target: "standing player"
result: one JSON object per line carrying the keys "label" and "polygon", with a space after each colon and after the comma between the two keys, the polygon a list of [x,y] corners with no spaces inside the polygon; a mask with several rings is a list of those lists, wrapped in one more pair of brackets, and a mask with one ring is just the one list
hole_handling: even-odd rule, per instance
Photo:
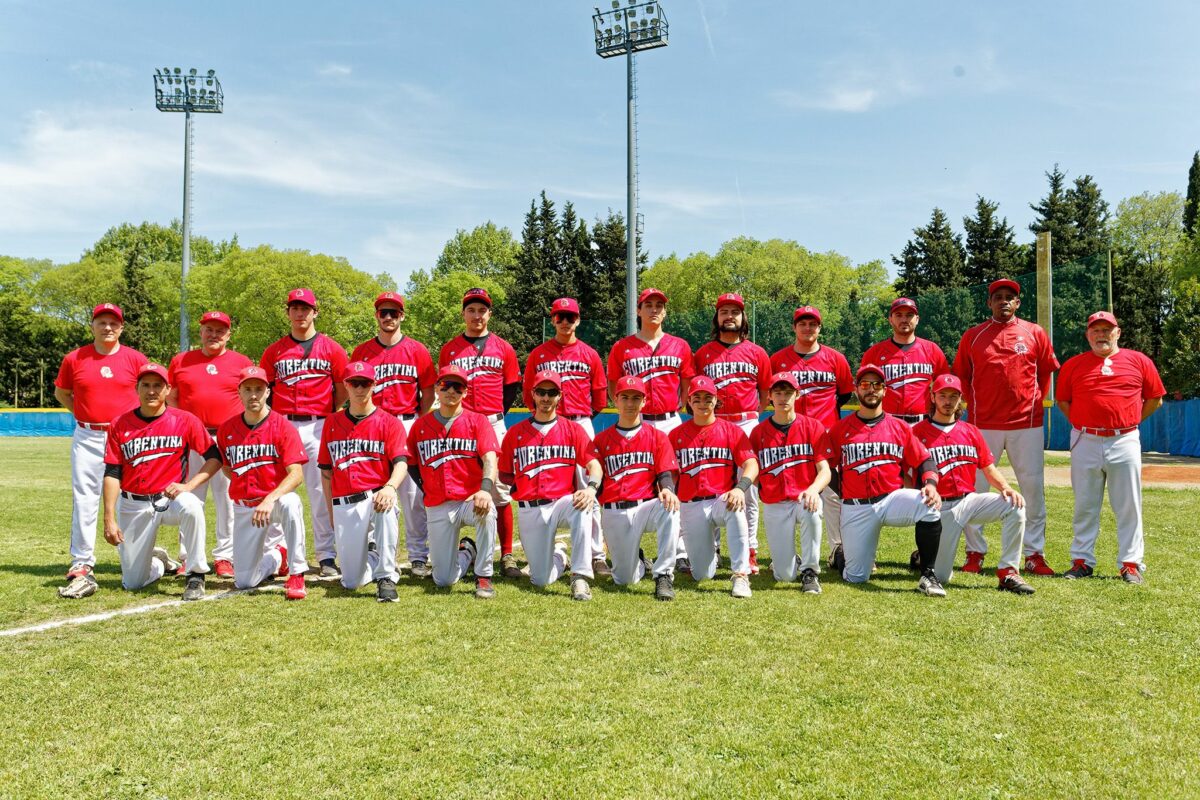
{"label": "standing player", "polygon": [[[492,424],[481,414],[463,408],[464,397],[469,394],[467,373],[454,365],[440,369],[435,388],[439,407],[420,418],[413,427],[408,443],[411,478],[421,482],[426,507],[434,583],[442,587],[451,586],[473,569],[476,575],[475,596],[481,599],[494,599],[492,555],[496,536],[495,483],[498,479],[497,465],[499,448]],[[468,537],[458,538],[461,528],[474,526],[478,542]]]}
{"label": "standing player", "polygon": [[[559,406],[560,416],[578,423],[587,433],[590,440],[596,437],[591,417],[604,410],[607,400],[607,385],[604,368],[597,351],[577,338],[576,333],[580,320],[580,308],[575,298],[558,298],[550,306],[550,316],[555,329],[555,336],[534,349],[530,354],[524,375],[524,402],[528,408],[534,409],[533,377],[540,372],[547,371],[559,374],[562,380],[562,399]],[[612,575],[604,556],[604,544],[600,513],[597,505],[590,521],[594,573],[597,578]]]}
{"label": "standing player", "polygon": [[680,468],[679,498],[681,502],[681,529],[691,561],[691,575],[697,582],[713,577],[717,568],[716,539],[720,528],[726,528],[732,573],[732,595],[736,598],[751,597],[749,578],[749,540],[745,513],[746,493],[759,474],[758,463],[746,435],[733,423],[716,417],[719,402],[715,383],[708,376],[698,375],[689,383],[688,400],[694,417],[668,434]]}
{"label": "standing player", "polygon": [[[142,589],[178,567],[162,548],[154,547],[161,524],[176,525],[187,556],[184,564],[187,578],[182,600],[189,601],[203,598],[205,575],[209,570],[205,554],[206,529],[202,502],[192,492],[220,468],[219,452],[200,420],[188,412],[166,406],[169,389],[167,368],[148,362],[137,371],[136,384],[139,406],[113,420],[106,447],[103,498],[105,540],[119,549],[123,587],[128,590]],[[204,465],[192,478],[184,482],[189,450],[204,454]]]}
{"label": "standing player", "polygon": [[[869,581],[883,525],[901,527],[915,524],[915,536],[921,564],[926,565],[916,589],[928,596],[945,596],[945,591],[933,571],[941,534],[940,512],[941,500],[937,490],[938,473],[928,451],[915,437],[910,426],[884,413],[882,405],[886,389],[885,377],[880,367],[868,365],[857,370],[856,379],[860,409],[834,426],[829,433],[833,464],[842,468],[842,529],[846,564],[842,577],[853,584]],[[902,472],[907,469],[917,469],[922,486],[920,490],[903,488]]]}
{"label": "standing player", "polygon": [[[1051,375],[1060,367],[1048,337],[1042,328],[1015,316],[1020,306],[1020,287],[1014,280],[1000,279],[989,285],[988,305],[993,317],[963,333],[952,370],[962,380],[971,422],[980,429],[995,460],[1007,452],[1026,504],[1026,525],[1023,548],[1025,570],[1044,577],[1056,574],[1045,560],[1046,511],[1044,489],[1044,462],[1043,399],[1049,391]],[[968,526],[965,530],[967,558],[963,571],[978,572],[988,547],[979,526]],[[987,491],[986,479],[981,473],[977,478],[976,491]]]}
{"label": "standing player", "polygon": [[[615,400],[619,416],[616,424],[596,436],[595,447],[605,470],[600,499],[613,564],[612,571],[614,583],[624,585],[636,583],[649,572],[655,578],[655,598],[665,601],[674,600],[673,577],[680,527],[680,502],[675,493],[679,465],[666,434],[642,422],[641,412],[646,396],[646,388],[641,378],[623,375],[615,384]],[[657,555],[653,566],[647,561],[640,547],[641,538],[649,529],[657,532]]]}
{"label": "standing player", "polygon": [[[770,361],[764,349],[749,340],[749,326],[744,310],[744,300],[738,293],[725,293],[718,298],[712,325],[712,340],[699,348],[694,357],[696,371],[712,379],[718,390],[719,408],[717,417],[735,423],[748,437],[759,423],[759,409],[763,407],[771,376]],[[760,573],[757,560],[759,507],[757,489],[752,485],[747,494],[746,512],[749,534],[749,566],[751,575]]]}
{"label": "standing player", "polygon": [[[400,327],[406,315],[404,297],[394,292],[383,292],[375,299],[377,333],[374,338],[357,346],[351,354],[351,360],[371,363],[375,369],[374,403],[386,412],[396,416],[408,434],[418,416],[428,412],[433,402],[433,385],[437,376],[426,346],[403,334]],[[424,503],[415,481],[402,482],[399,489],[399,504],[404,516],[406,543],[412,576],[427,579],[432,573],[430,568]]]}
{"label": "standing player", "polygon": [[639,331],[618,340],[611,349],[607,363],[607,371],[610,393],[615,393],[616,382],[624,375],[636,376],[642,380],[648,392],[642,416],[643,420],[659,430],[668,433],[680,424],[681,397],[686,395],[688,383],[696,373],[690,348],[685,340],[667,333],[662,329],[666,315],[667,297],[659,289],[647,288],[639,296],[637,307]]}
{"label": "standing player", "polygon": [[343,381],[347,358],[344,349],[330,337],[316,331],[315,320],[318,315],[317,300],[311,289],[299,288],[290,292],[287,299],[287,313],[291,328],[290,333],[268,347],[260,360],[260,366],[271,376],[272,408],[285,415],[297,430],[308,457],[303,467],[314,530],[314,543],[320,567],[320,578],[338,577],[333,528],[324,491],[324,483],[318,465],[318,451],[326,417],[341,407],[347,396]]}
{"label": "standing player", "polygon": [[[914,426],[913,434],[928,450],[939,476],[937,489],[942,501],[941,512],[942,529],[934,571],[941,584],[949,583],[960,536],[965,525],[1000,521],[1002,525],[1002,551],[997,570],[998,590],[1022,594],[1034,594],[1034,589],[1019,576],[1019,562],[1025,523],[1024,498],[1012,489],[994,464],[990,450],[976,427],[962,420],[962,383],[956,375],[944,374],[934,379],[931,388],[932,409],[929,418]],[[980,493],[975,491],[977,472],[982,472],[986,481],[1000,493]],[[911,565],[921,571],[920,552],[912,554]]]}
{"label": "standing player", "polygon": [[[781,372],[770,378],[769,394],[774,410],[772,416],[757,425],[749,438],[760,468],[758,477],[774,577],[778,581],[794,581],[799,573],[804,592],[819,594],[821,589],[818,577],[821,531],[821,492],[829,483],[831,474],[828,464],[832,452],[824,425],[809,417],[797,415],[795,411],[798,383],[792,372]],[[796,546],[796,527],[800,529],[799,555]]]}
{"label": "standing player", "polygon": [[[463,401],[467,410],[484,415],[492,427],[497,442],[502,440],[506,431],[505,414],[521,394],[521,374],[517,356],[511,344],[488,330],[492,309],[492,299],[484,288],[471,288],[463,295],[462,308],[465,332],[442,346],[439,354],[438,367],[456,366],[468,376],[469,390]],[[502,574],[507,578],[516,579],[522,577],[513,552],[513,512],[511,506],[510,486],[494,480],[494,501],[497,507],[497,530],[500,541]]]}
{"label": "standing player", "polygon": [[[770,365],[772,373],[788,371],[794,374],[800,387],[794,413],[816,419],[828,430],[839,421],[841,408],[854,394],[854,379],[845,356],[835,349],[819,343],[822,321],[820,310],[807,305],[796,309],[793,315],[795,343],[772,354]],[[838,492],[838,476],[835,470],[830,486],[822,492],[824,522],[831,548],[829,563],[831,569],[840,571],[845,564],[841,533],[841,499]]]}
{"label": "standing player", "polygon": [[[287,420],[268,406],[269,375],[259,367],[250,364],[240,372],[237,390],[243,411],[221,423],[216,437],[229,487],[229,495],[234,506],[232,530],[232,558],[235,588],[250,588],[258,585],[272,575],[289,576],[285,585],[285,599],[298,601],[306,596],[304,574],[308,568],[305,550],[305,529],[302,503],[295,491],[303,481],[303,465],[308,459],[297,432]],[[273,541],[268,532],[274,525],[282,529],[285,546]]]}
{"label": "standing player", "polygon": [[[591,542],[591,522],[602,475],[602,471],[586,431],[575,422],[558,417],[556,410],[563,390],[561,377],[556,372],[540,371],[533,377],[534,415],[514,426],[503,438],[499,467],[501,479],[514,487],[512,493],[519,506],[519,533],[530,571],[531,583],[545,587],[570,569],[572,598],[583,602],[592,599],[588,579],[593,577]],[[560,526],[570,530],[571,547],[569,557],[565,547],[555,542],[555,533]],[[574,492],[577,468],[586,470],[588,480],[584,488]]]}
{"label": "standing player", "polygon": [[1074,579],[1092,576],[1096,562],[1095,553],[1104,489],[1107,484],[1110,504],[1116,518],[1120,577],[1130,584],[1142,584],[1144,545],[1141,509],[1141,449],[1139,425],[1161,406],[1165,390],[1154,363],[1143,353],[1119,347],[1120,328],[1113,314],[1101,310],[1089,316],[1086,333],[1090,351],[1069,359],[1059,375],[1057,403],[1074,428],[1071,434],[1071,479],[1075,495],[1071,555],[1073,562],[1065,577]]}
{"label": "standing player", "polygon": [[347,365],[344,380],[349,396],[349,407],[328,417],[321,439],[318,460],[334,528],[336,549],[342,565],[341,584],[352,591],[372,580],[376,583],[378,602],[396,602],[398,520],[395,512],[399,487],[407,475],[407,452],[404,428],[394,416],[376,408],[372,399],[375,380],[374,367],[358,360]]}
{"label": "standing player", "polygon": [[916,303],[909,298],[901,297],[891,303],[888,320],[893,332],[891,337],[875,344],[864,353],[860,365],[875,364],[884,370],[887,387],[884,404],[885,412],[913,426],[924,419],[929,407],[930,385],[934,378],[950,371],[945,355],[937,344],[916,336],[916,329],[919,319]]}
{"label": "standing player", "polygon": [[[243,354],[227,349],[231,333],[231,319],[222,311],[208,311],[200,318],[200,348],[176,354],[170,363],[168,373],[171,390],[166,403],[197,416],[211,435],[215,435],[220,424],[243,410],[237,393],[240,373],[254,363]],[[197,497],[205,503],[211,485],[216,517],[216,544],[213,551],[213,570],[218,577],[234,577],[232,558],[232,528],[233,504],[229,495],[229,480],[222,470],[197,489]],[[199,454],[192,453],[189,465],[189,474],[195,474],[203,464]]]}

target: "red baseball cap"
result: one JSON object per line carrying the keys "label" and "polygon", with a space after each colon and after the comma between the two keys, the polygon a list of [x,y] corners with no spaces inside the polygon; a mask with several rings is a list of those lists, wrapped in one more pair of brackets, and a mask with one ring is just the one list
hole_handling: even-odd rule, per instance
{"label": "red baseball cap", "polygon": [[615,385],[615,394],[619,394],[622,392],[637,392],[646,397],[647,393],[645,384],[643,380],[636,376],[625,375],[618,379]]}
{"label": "red baseball cap", "polygon": [[782,371],[772,375],[770,382],[770,388],[772,389],[778,384],[783,383],[797,390],[799,389],[799,383],[794,373],[790,371]]}
{"label": "red baseball cap", "polygon": [[859,368],[855,375],[855,380],[856,382],[862,378],[866,374],[877,374],[880,378],[887,379],[880,367],[872,364],[866,364]]}
{"label": "red baseball cap", "polygon": [[989,285],[988,292],[989,297],[999,289],[1006,288],[1019,295],[1021,290],[1020,286],[1017,282],[1010,279],[1000,279],[993,282]]}
{"label": "red baseball cap", "polygon": [[486,289],[477,287],[468,289],[464,295],[462,301],[462,308],[472,303],[482,303],[491,309],[493,301]]}
{"label": "red baseball cap", "polygon": [[964,392],[962,383],[959,377],[949,373],[936,376],[931,385],[931,395],[947,389],[951,389],[961,394]]}
{"label": "red baseball cap", "polygon": [[145,364],[138,370],[135,382],[140,379],[143,375],[150,374],[158,375],[164,382],[169,382],[167,368],[157,363],[150,362]]}
{"label": "red baseball cap", "polygon": [[536,387],[538,385],[545,382],[551,383],[560,390],[562,389],[562,379],[559,373],[548,370],[543,370],[536,373],[533,380],[532,386]]}
{"label": "red baseball cap", "polygon": [[550,316],[562,313],[570,313],[581,316],[580,308],[578,302],[573,298],[566,297],[557,299],[551,304],[550,311]]}
{"label": "red baseball cap", "polygon": [[1086,327],[1090,328],[1094,324],[1102,322],[1106,322],[1118,328],[1118,322],[1115,316],[1111,313],[1107,311],[1098,311],[1089,316]]}
{"label": "red baseball cap", "polygon": [[649,299],[656,296],[660,298],[665,303],[669,302],[667,296],[660,290],[656,288],[647,288],[641,292],[638,298],[637,305],[641,305]]}
{"label": "red baseball cap", "polygon": [[691,380],[688,390],[688,396],[689,398],[700,392],[705,392],[713,395],[714,397],[718,395],[718,390],[713,380],[706,375],[698,375]]}
{"label": "red baseball cap", "polygon": [[267,373],[263,368],[253,365],[243,368],[239,373],[239,378],[238,387],[249,380],[258,380],[269,385],[270,381]]}
{"label": "red baseball cap", "polygon": [[740,294],[731,292],[720,295],[717,300],[715,306],[718,310],[723,305],[729,304],[736,305],[739,309],[744,310],[745,306],[744,299]]}
{"label": "red baseball cap", "polygon": [[347,365],[344,372],[343,380],[348,381],[355,379],[366,379],[374,383],[376,379],[375,367],[367,361],[355,361]]}
{"label": "red baseball cap", "polygon": [[905,297],[900,297],[893,301],[890,306],[889,315],[894,312],[900,309],[907,308],[911,309],[915,314],[918,310],[916,303],[912,299]]}
{"label": "red baseball cap", "polygon": [[454,365],[448,365],[440,369],[437,378],[437,382],[450,381],[461,383],[465,385],[469,385],[469,379],[467,373],[460,368]]}
{"label": "red baseball cap", "polygon": [[374,302],[374,306],[377,310],[383,303],[389,302],[397,304],[402,311],[405,306],[404,297],[398,293],[392,292],[383,292],[377,296]]}
{"label": "red baseball cap", "polygon": [[298,288],[293,290],[288,294],[287,301],[287,306],[297,302],[306,304],[315,309],[318,307],[315,295],[311,289],[305,288]]}
{"label": "red baseball cap", "polygon": [[92,315],[92,319],[106,313],[114,315],[122,322],[124,321],[123,312],[119,306],[109,303],[103,303],[94,307]]}
{"label": "red baseball cap", "polygon": [[227,327],[231,327],[231,321],[229,316],[221,311],[214,310],[203,313],[198,324],[202,325],[214,322],[219,323]]}
{"label": "red baseball cap", "polygon": [[793,323],[805,317],[810,317],[815,318],[818,323],[822,323],[822,318],[818,309],[810,305],[805,305],[796,309],[793,315]]}

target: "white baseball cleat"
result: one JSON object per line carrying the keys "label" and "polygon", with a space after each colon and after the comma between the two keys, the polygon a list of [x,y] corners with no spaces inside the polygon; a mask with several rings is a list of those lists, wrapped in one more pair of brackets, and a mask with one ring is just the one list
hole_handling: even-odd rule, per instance
{"label": "white baseball cleat", "polygon": [[733,597],[741,599],[750,598],[752,594],[748,576],[744,574],[738,573],[733,575],[731,593]]}
{"label": "white baseball cleat", "polygon": [[920,579],[917,586],[917,590],[926,595],[932,597],[946,597],[947,593],[942,585],[931,570],[927,570]]}

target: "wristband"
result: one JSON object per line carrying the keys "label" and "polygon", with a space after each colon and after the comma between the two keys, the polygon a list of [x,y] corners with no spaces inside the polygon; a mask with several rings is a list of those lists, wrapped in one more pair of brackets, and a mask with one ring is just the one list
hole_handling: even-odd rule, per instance
{"label": "wristband", "polygon": [[743,492],[747,492],[754,482],[743,476],[737,483],[735,488],[741,489]]}
{"label": "wristband", "polygon": [[481,491],[487,492],[489,494],[495,494],[495,484],[493,480],[489,478],[483,478],[481,482]]}
{"label": "wristband", "polygon": [[600,485],[598,481],[593,480],[589,480],[586,487],[598,492]]}
{"label": "wristband", "polygon": [[938,483],[938,476],[936,472],[928,472],[922,475],[923,484],[936,487]]}

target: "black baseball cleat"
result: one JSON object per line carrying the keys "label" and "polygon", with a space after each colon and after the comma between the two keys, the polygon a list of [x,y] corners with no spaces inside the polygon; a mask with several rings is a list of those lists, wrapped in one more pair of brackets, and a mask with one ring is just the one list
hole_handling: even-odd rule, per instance
{"label": "black baseball cleat", "polygon": [[669,574],[655,576],[655,588],[654,595],[657,600],[664,601],[669,601],[674,600],[675,596],[672,578]]}
{"label": "black baseball cleat", "polygon": [[1063,577],[1069,580],[1075,580],[1090,577],[1094,574],[1093,568],[1087,565],[1085,561],[1081,559],[1077,559],[1073,561],[1072,567],[1063,573]]}
{"label": "black baseball cleat", "polygon": [[377,602],[398,602],[398,596],[395,582],[389,578],[382,578],[376,581],[377,589],[376,596]]}
{"label": "black baseball cleat", "polygon": [[685,557],[676,559],[675,570],[676,572],[691,576],[692,571],[689,559]]}
{"label": "black baseball cleat", "polygon": [[820,594],[822,591],[817,573],[813,568],[804,569],[801,576],[802,591],[805,593]]}
{"label": "black baseball cleat", "polygon": [[998,590],[1005,591],[1020,595],[1029,595],[1034,594],[1036,590],[1027,582],[1014,570],[1008,573],[1001,578],[998,585]]}
{"label": "black baseball cleat", "polygon": [[319,560],[319,577],[324,578],[333,578],[340,577],[341,573],[336,564],[335,558],[327,558]]}
{"label": "black baseball cleat", "polygon": [[840,574],[844,571],[846,564],[843,545],[839,544],[831,551],[828,561],[828,565],[831,570]]}
{"label": "black baseball cleat", "polygon": [[653,576],[653,565],[645,555],[643,549],[639,548],[638,557],[644,569],[647,576]]}
{"label": "black baseball cleat", "polygon": [[413,578],[424,579],[432,576],[432,570],[427,561],[419,559],[411,561],[410,572]]}
{"label": "black baseball cleat", "polygon": [[182,601],[194,601],[202,599],[205,594],[205,575],[202,573],[190,573],[187,577],[184,591],[182,597]]}

